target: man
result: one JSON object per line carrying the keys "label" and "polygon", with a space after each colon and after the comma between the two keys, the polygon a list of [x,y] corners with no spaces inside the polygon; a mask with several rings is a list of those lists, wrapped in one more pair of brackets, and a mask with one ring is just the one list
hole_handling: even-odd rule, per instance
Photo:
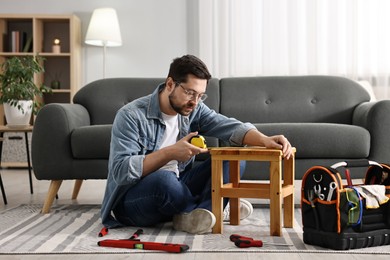
{"label": "man", "polygon": [[[287,160],[291,155],[291,145],[283,135],[269,137],[261,133],[250,123],[244,123],[217,113],[206,106],[203,102],[207,96],[205,93],[207,84],[211,76],[205,64],[195,56],[186,55],[172,61],[167,78],[152,94],[133,101],[119,110],[113,123],[109,162],[109,170],[106,190],[102,205],[101,214],[104,227],[114,227],[122,225],[135,226],[149,226],[172,220],[174,229],[196,234],[209,232],[215,223],[215,217],[211,211],[211,159],[207,160],[196,167],[190,168],[195,155],[209,151],[192,145],[189,140],[198,134],[215,137],[228,142],[234,146],[253,145],[281,149]],[[242,201],[241,205],[246,208],[246,216],[253,210],[249,202]],[[224,182],[228,182],[228,169],[224,169]]]}

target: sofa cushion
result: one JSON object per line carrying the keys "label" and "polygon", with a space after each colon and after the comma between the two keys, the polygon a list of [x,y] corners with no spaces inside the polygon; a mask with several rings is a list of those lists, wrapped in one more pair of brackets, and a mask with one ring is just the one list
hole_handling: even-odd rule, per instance
{"label": "sofa cushion", "polygon": [[220,108],[220,112],[226,116],[233,117],[245,122],[260,123],[297,122],[308,122],[331,123],[352,124],[353,112],[357,105],[370,100],[370,96],[364,88],[354,81],[342,77],[326,76],[297,76],[275,77],[261,77],[225,78],[220,80],[221,103]]}
{"label": "sofa cushion", "polygon": [[91,125],[108,124],[112,124],[117,111],[126,104],[138,98],[152,93],[159,84],[164,82],[165,78],[134,78],[130,79],[126,78],[108,78],[95,81],[88,84],[79,90],[75,95],[73,99],[73,103],[80,104],[86,108],[90,115]]}
{"label": "sofa cushion", "polygon": [[91,126],[87,126],[74,129],[71,134],[71,146],[73,157],[77,159],[108,159],[110,146],[112,125],[95,125]]}
{"label": "sofa cushion", "polygon": [[370,151],[370,133],[362,127],[350,125],[325,123],[270,123],[266,124],[255,124],[258,130],[267,135],[274,135],[281,134],[285,135],[293,146],[297,148],[296,158],[331,158],[354,159],[367,158]]}
{"label": "sofa cushion", "polygon": [[[158,85],[164,82],[166,78],[109,78],[95,81],[88,84],[79,90],[73,98],[73,103],[82,105],[88,110],[90,117],[91,125],[108,124],[112,124],[114,120],[117,111],[126,104],[138,98],[151,94],[156,89]],[[205,104],[218,112],[219,110],[220,97],[219,88],[219,79],[214,78],[209,81],[206,92],[209,97],[205,100]]]}

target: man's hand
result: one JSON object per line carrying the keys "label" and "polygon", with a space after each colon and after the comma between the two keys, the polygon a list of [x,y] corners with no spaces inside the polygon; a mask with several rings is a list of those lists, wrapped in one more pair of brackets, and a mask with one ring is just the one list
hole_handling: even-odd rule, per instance
{"label": "man's hand", "polygon": [[283,135],[267,136],[260,132],[256,129],[253,129],[248,131],[244,138],[244,144],[254,146],[263,146],[267,148],[274,149],[278,149],[282,150],[284,158],[288,159],[291,157],[292,153],[292,147],[289,141]]}
{"label": "man's hand", "polygon": [[188,141],[199,133],[195,132],[192,132],[174,144],[163,148],[147,155],[145,157],[143,165],[143,176],[145,176],[152,172],[153,172],[160,168],[171,160],[175,160],[179,162],[183,162],[188,161],[191,157],[196,155],[200,153],[207,153],[209,149],[203,149],[193,145]]}
{"label": "man's hand", "polygon": [[200,148],[190,143],[190,139],[198,134],[197,132],[193,132],[184,137],[175,144],[173,145],[175,148],[175,154],[176,160],[181,161],[186,161],[190,159],[193,156],[197,155],[201,153],[207,153],[209,149],[205,148]]}
{"label": "man's hand", "polygon": [[264,141],[264,144],[266,148],[272,148],[281,149],[283,153],[284,158],[288,159],[291,157],[292,153],[292,147],[291,145],[285,136],[281,135],[276,135],[274,136],[266,137]]}

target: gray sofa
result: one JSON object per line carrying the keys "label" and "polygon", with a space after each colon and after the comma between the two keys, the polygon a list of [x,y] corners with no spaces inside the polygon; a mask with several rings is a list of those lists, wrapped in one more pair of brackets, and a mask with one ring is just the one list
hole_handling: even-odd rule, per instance
{"label": "gray sofa", "polygon": [[[312,165],[329,165],[344,160],[367,159],[390,164],[390,144],[387,140],[390,127],[390,101],[369,102],[370,96],[359,84],[346,78],[329,76],[294,76],[290,77],[251,77],[212,79],[209,83],[207,90],[208,98],[205,102],[208,106],[227,116],[253,123],[259,130],[268,135],[284,134],[297,149],[296,158],[296,178],[300,179]],[[44,213],[48,212],[63,180],[77,180],[72,198],[76,198],[83,180],[90,179],[106,179],[111,127],[117,110],[125,104],[137,98],[151,93],[159,83],[163,82],[164,78],[113,78],[95,81],[87,85],[77,92],[71,104],[49,104],[43,107],[36,118],[32,139],[32,162],[35,176],[39,180],[50,180],[51,183],[43,209]],[[268,166],[253,162],[249,162],[243,179],[260,179],[269,178],[266,174],[259,174],[259,170]],[[227,145],[207,136],[208,147]],[[364,169],[358,169],[352,172],[353,178],[361,178],[364,174]],[[206,159],[204,155],[196,160]]]}

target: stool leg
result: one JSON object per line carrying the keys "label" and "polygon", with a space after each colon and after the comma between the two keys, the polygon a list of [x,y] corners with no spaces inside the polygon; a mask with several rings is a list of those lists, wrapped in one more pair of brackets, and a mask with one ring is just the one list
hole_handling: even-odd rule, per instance
{"label": "stool leg", "polygon": [[291,228],[293,227],[294,219],[294,191],[295,169],[295,160],[294,155],[288,160],[284,160],[284,168],[283,166],[284,172],[284,185],[286,188],[288,187],[291,194],[285,197],[283,202],[284,206],[284,220],[283,222],[285,227]]}
{"label": "stool leg", "polygon": [[282,208],[282,190],[281,179],[282,173],[281,168],[281,160],[277,161],[271,161],[270,166],[270,236],[281,236],[282,232],[281,220],[282,220],[281,216]]}
{"label": "stool leg", "polygon": [[[235,225],[239,225],[240,223],[240,209],[239,211],[240,205],[239,198],[229,198],[230,208],[230,224]],[[229,165],[230,173],[230,179],[229,181],[235,189],[239,187],[240,177],[240,165],[239,161],[231,161],[229,162],[230,166]]]}
{"label": "stool leg", "polygon": [[212,160],[212,212],[215,216],[216,218],[216,222],[213,228],[212,229],[212,233],[222,233],[223,231],[223,216],[222,212],[223,198],[222,199],[220,190],[223,184],[223,177],[222,173],[223,169],[221,160]]}

